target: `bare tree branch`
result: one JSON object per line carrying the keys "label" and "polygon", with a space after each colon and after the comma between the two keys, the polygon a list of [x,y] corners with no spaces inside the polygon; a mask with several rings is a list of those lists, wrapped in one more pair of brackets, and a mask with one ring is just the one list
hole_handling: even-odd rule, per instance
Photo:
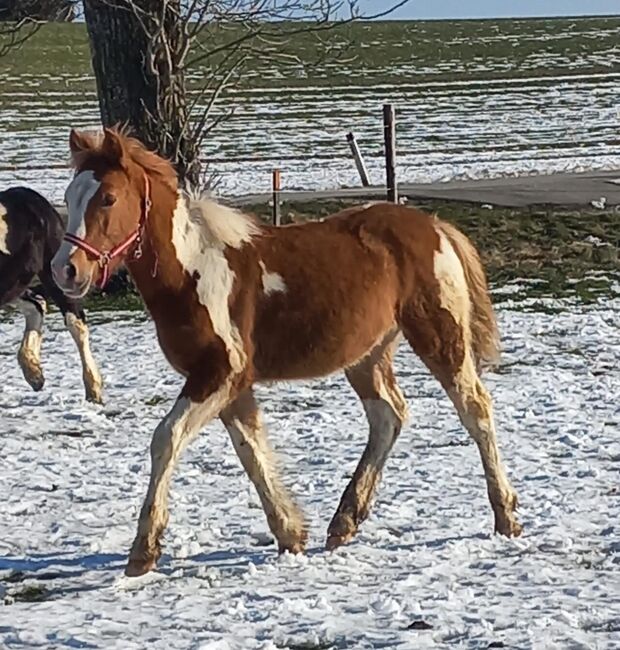
{"label": "bare tree branch", "polygon": [[0,4],[0,57],[4,56],[13,50],[17,50],[47,22],[59,20],[63,21],[70,20],[74,17],[77,0],[21,0],[17,2]]}
{"label": "bare tree branch", "polygon": [[13,50],[17,50],[31,37],[37,32],[44,23],[44,21],[37,20],[29,18],[25,18],[14,23],[3,24],[0,28],[0,57],[4,56]]}
{"label": "bare tree branch", "polygon": [[[328,39],[333,32],[356,21],[384,18],[410,0],[384,0],[384,9],[369,15],[360,11],[360,0],[82,0],[23,0],[22,5],[32,2],[72,3],[73,7],[83,4],[94,58],[107,56],[115,59],[117,79],[104,60],[99,60],[95,65],[103,123],[128,122],[142,139],[174,162],[180,175],[196,180],[200,177],[199,150],[207,134],[231,116],[234,108],[217,114],[214,109],[225,90],[237,84],[250,64],[274,62],[280,65],[303,65],[305,69],[325,62],[350,60],[347,38]],[[32,11],[27,17],[16,23],[0,27],[0,55],[23,44],[43,23]],[[291,44],[304,35],[310,39],[312,56],[305,53],[303,57],[291,51]],[[198,70],[206,76],[199,87],[189,93],[186,78],[189,72]],[[130,75],[124,73],[123,47],[128,54],[137,86],[132,89]],[[120,96],[118,90],[119,78],[126,86]],[[135,30],[135,42],[131,42],[131,30]],[[122,31],[124,35],[121,40],[114,31]]]}

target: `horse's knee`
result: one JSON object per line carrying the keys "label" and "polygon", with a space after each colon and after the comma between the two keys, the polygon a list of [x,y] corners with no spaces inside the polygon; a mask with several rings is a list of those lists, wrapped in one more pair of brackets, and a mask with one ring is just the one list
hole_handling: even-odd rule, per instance
{"label": "horse's knee", "polygon": [[399,434],[404,423],[406,415],[400,407],[394,404],[391,400],[380,398],[363,400],[363,404],[369,425],[371,438],[385,440],[385,442],[391,445]]}
{"label": "horse's knee", "polygon": [[476,371],[472,360],[468,357],[454,380],[453,386],[448,392],[466,426],[475,437],[485,436],[492,431],[493,423],[493,405],[491,395],[479,378]]}
{"label": "horse's knee", "polygon": [[173,433],[173,426],[164,418],[156,427],[151,440],[150,447],[150,453],[153,460],[162,458],[170,447]]}

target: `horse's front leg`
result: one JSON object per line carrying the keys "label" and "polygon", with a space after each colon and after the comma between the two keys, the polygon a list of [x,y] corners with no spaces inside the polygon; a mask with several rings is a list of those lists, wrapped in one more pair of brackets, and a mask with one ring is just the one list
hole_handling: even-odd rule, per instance
{"label": "horse's front leg", "polygon": [[141,575],[155,568],[161,553],[160,538],[168,523],[168,492],[174,466],[186,446],[209,421],[218,416],[221,411],[234,397],[230,381],[227,380],[202,390],[196,390],[196,380],[190,377],[173,407],[156,428],[151,444],[151,477],[146,497],[140,513],[137,534],[131,549],[125,573],[129,576]]}
{"label": "horse's front leg", "polygon": [[252,389],[248,388],[244,391],[222,411],[221,418],[229,433],[235,449],[246,472],[256,488],[264,509],[270,529],[277,539],[280,552],[287,551],[295,553],[304,551],[307,537],[307,531],[303,516],[284,486],[277,470],[277,466],[268,440],[260,411],[256,403]]}
{"label": "horse's front leg", "polygon": [[25,327],[23,336],[17,356],[19,364],[25,379],[35,391],[41,390],[45,382],[41,366],[40,357],[43,323],[46,309],[46,300],[27,290],[16,302],[17,307],[25,317]]}
{"label": "horse's front leg", "polygon": [[39,275],[47,296],[53,301],[62,312],[66,326],[76,345],[81,359],[83,379],[87,400],[99,404],[103,402],[102,393],[103,383],[100,372],[91,352],[89,338],[89,333],[84,312],[79,301],[68,298],[59,288],[53,279],[50,268],[46,267]]}

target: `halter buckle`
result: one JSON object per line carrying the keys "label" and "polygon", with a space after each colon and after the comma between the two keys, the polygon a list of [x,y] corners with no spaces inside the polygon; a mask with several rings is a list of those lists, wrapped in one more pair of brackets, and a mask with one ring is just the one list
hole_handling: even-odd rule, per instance
{"label": "halter buckle", "polygon": [[110,253],[106,251],[104,251],[99,254],[98,263],[99,267],[102,269],[110,265],[111,259]]}

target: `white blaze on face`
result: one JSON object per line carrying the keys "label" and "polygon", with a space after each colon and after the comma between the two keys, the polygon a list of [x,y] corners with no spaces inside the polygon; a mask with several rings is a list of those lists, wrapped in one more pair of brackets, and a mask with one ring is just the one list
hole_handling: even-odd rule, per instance
{"label": "white blaze on face", "polygon": [[232,291],[235,276],[224,253],[225,243],[214,234],[216,224],[209,224],[201,210],[190,212],[184,197],[180,195],[178,199],[172,222],[172,241],[177,258],[186,272],[196,280],[196,291],[199,302],[207,309],[216,335],[222,339],[227,349],[231,366],[234,372],[239,372],[246,365],[247,357],[238,328],[232,321],[229,308],[229,297]]}
{"label": "white blaze on face", "polygon": [[267,296],[274,293],[286,293],[286,285],[281,275],[277,273],[268,271],[262,259],[259,263],[262,273],[263,292]]}
{"label": "white blaze on face", "polygon": [[8,248],[8,224],[6,220],[7,211],[4,205],[0,203],[0,254],[10,255]]}
{"label": "white blaze on face", "polygon": [[[66,190],[65,198],[68,211],[67,232],[82,238],[86,235],[85,216],[90,201],[102,184],[96,179],[93,170],[87,170],[77,174]],[[60,265],[66,265],[76,246],[64,240],[54,258],[53,263]]]}

